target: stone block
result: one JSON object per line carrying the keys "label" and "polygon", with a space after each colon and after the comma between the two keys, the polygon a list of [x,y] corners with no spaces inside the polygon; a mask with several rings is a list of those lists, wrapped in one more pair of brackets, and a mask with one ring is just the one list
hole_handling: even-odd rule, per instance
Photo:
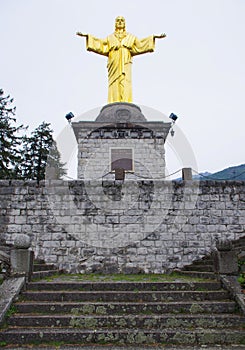
{"label": "stone block", "polygon": [[[25,209],[27,208],[29,203],[24,202],[20,202],[12,201],[11,208],[16,209]],[[35,203],[33,203],[32,206],[33,207]]]}
{"label": "stone block", "polygon": [[218,272],[220,274],[228,274],[233,275],[231,274],[237,275],[238,273],[238,268],[237,257],[235,251],[229,250],[225,251],[221,251],[217,250],[214,255],[215,259],[215,266],[216,272]]}
{"label": "stone block", "polygon": [[40,218],[37,214],[37,216],[27,216],[27,218],[26,223],[29,224],[39,224],[40,222]]}
{"label": "stone block", "polygon": [[67,247],[62,247],[64,248],[59,247],[61,248],[54,248],[53,252],[58,256],[62,256],[67,257],[68,253],[67,254],[68,250]]}
{"label": "stone block", "polygon": [[140,232],[142,233],[136,232],[128,232],[128,241],[131,242],[138,242],[142,241],[145,237],[144,233]]}
{"label": "stone block", "polygon": [[9,195],[14,194],[14,188],[12,187],[0,187],[0,195]]}
{"label": "stone block", "polygon": [[238,220],[237,224],[244,225],[245,225],[245,213],[244,216],[242,216],[236,219],[238,219]]}
{"label": "stone block", "polygon": [[49,254],[46,260],[46,263],[56,263],[58,259],[57,255],[55,255]]}
{"label": "stone block", "polygon": [[207,225],[203,225],[199,224],[201,225],[196,225],[196,232],[199,233],[203,233],[207,232]]}
{"label": "stone block", "polygon": [[177,224],[183,224],[187,223],[188,219],[188,218],[189,217],[185,216],[178,215],[177,217],[176,215],[175,222]]}
{"label": "stone block", "polygon": [[15,216],[15,223],[18,224],[26,224],[27,223],[27,219],[26,216]]}
{"label": "stone block", "polygon": [[243,225],[228,225],[227,228],[228,231],[233,232],[240,233],[244,233],[245,228],[244,227]]}
{"label": "stone block", "polygon": [[8,226],[6,230],[9,234],[16,233],[22,232],[21,231],[21,225],[12,224],[8,225]]}
{"label": "stone block", "polygon": [[143,222],[143,218],[142,216],[136,217],[138,216],[120,216],[120,223],[125,224],[134,224],[141,223]]}
{"label": "stone block", "polygon": [[141,247],[143,248],[138,248],[137,250],[137,254],[140,255],[147,255],[148,254],[148,250],[149,249],[145,248]]}
{"label": "stone block", "polygon": [[65,247],[69,248],[74,247],[76,246],[76,242],[74,241],[67,241],[65,240],[60,242],[61,247]]}
{"label": "stone block", "polygon": [[[182,226],[181,229],[182,233],[189,233],[193,234],[197,231],[196,227],[197,229],[197,225],[192,225],[186,224]],[[198,226],[200,226],[199,224]]]}
{"label": "stone block", "polygon": [[[118,224],[119,222],[119,216],[117,215],[110,215],[106,216],[106,223],[113,224]],[[121,221],[121,218],[120,219]]]}
{"label": "stone block", "polygon": [[44,241],[43,244],[44,249],[46,247],[51,248],[55,248],[60,247],[61,244],[60,241]]}
{"label": "stone block", "polygon": [[[65,233],[57,232],[59,233],[52,233],[51,238],[52,236],[52,240],[56,241],[60,241],[64,240],[66,236],[65,237]],[[50,238],[50,235],[49,236]]]}
{"label": "stone block", "polygon": [[199,224],[200,222],[200,216],[190,216],[192,217],[188,217],[188,221],[187,222],[192,225]]}
{"label": "stone block", "polygon": [[138,274],[144,272],[144,270],[140,267],[135,266],[132,264],[127,264],[127,265],[122,267],[122,273],[127,274]]}
{"label": "stone block", "polygon": [[27,249],[16,249],[18,248],[11,250],[10,254],[11,266],[11,273],[15,275],[26,275],[26,276],[30,273],[31,267],[31,251],[30,251]]}
{"label": "stone block", "polygon": [[182,180],[192,180],[192,169],[190,168],[183,168],[182,171]]}
{"label": "stone block", "polygon": [[209,225],[207,225],[208,233],[217,233],[217,225],[211,224]]}
{"label": "stone block", "polygon": [[[23,224],[25,225],[21,225],[21,233],[25,234],[27,232],[31,233],[34,232],[33,229],[33,225],[27,224]],[[42,232],[44,231],[39,231]]]}
{"label": "stone block", "polygon": [[141,241],[141,246],[144,247],[149,247],[147,248],[154,246],[154,242],[153,244],[154,241],[143,240],[145,241]]}

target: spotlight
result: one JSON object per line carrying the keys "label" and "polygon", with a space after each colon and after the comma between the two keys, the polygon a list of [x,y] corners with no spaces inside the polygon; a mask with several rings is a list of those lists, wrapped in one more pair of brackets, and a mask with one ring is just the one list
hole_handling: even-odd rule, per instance
{"label": "spotlight", "polygon": [[71,122],[71,120],[74,116],[72,112],[69,112],[65,117],[70,124]]}
{"label": "spotlight", "polygon": [[177,115],[176,115],[173,113],[171,113],[169,117],[172,121],[172,123],[170,133],[172,137],[174,136],[175,132],[173,129],[173,127],[178,118]]}
{"label": "spotlight", "polygon": [[171,119],[172,119],[173,122],[176,122],[177,118],[178,119],[177,115],[176,115],[173,113],[171,113],[169,117]]}

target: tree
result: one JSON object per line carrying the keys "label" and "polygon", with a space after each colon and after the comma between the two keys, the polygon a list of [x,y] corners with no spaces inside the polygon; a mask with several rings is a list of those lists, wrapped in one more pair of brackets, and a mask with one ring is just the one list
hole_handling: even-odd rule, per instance
{"label": "tree", "polygon": [[0,179],[26,179],[37,180],[37,182],[45,178],[46,165],[50,169],[54,169],[55,173],[55,178],[59,178],[67,173],[60,159],[60,155],[52,136],[53,131],[51,129],[49,123],[43,122],[31,133],[31,136],[23,136],[19,133],[29,128],[22,125],[16,127],[15,108],[12,106],[13,100],[10,96],[4,96],[4,91],[0,88]]}
{"label": "tree", "polygon": [[22,176],[26,179],[36,180],[39,181],[45,178],[45,172],[49,150],[52,145],[53,141],[52,135],[52,131],[49,123],[43,122],[32,132],[30,137],[25,136],[23,140],[23,169]]}
{"label": "tree", "polygon": [[59,151],[58,150],[57,145],[55,141],[53,141],[52,145],[51,145],[47,161],[47,169],[52,177],[56,179],[58,179],[63,178],[61,177],[67,174],[67,173],[66,169],[64,167],[65,165],[66,164],[61,162],[61,156]]}
{"label": "tree", "polygon": [[4,91],[0,88],[0,179],[9,179],[16,178],[17,176],[18,169],[17,165],[20,161],[21,158],[19,145],[21,144],[22,137],[17,135],[20,131],[26,129],[21,125],[16,127],[15,108],[16,107],[12,107],[13,99],[9,96],[4,96]]}
{"label": "tree", "polygon": [[22,162],[22,178],[40,181],[41,180],[45,179],[45,174],[46,168],[53,167],[55,170],[56,178],[59,178],[67,172],[63,169],[64,165],[60,160],[60,154],[54,141],[52,135],[53,131],[50,127],[50,123],[43,122],[32,132],[30,137],[26,136],[23,139]]}

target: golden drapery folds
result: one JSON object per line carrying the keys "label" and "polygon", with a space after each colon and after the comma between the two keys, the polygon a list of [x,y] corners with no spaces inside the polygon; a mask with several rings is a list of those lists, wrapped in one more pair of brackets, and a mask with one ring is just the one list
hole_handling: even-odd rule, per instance
{"label": "golden drapery folds", "polygon": [[132,102],[132,83],[131,72],[132,56],[154,51],[155,39],[153,35],[143,39],[139,39],[134,35],[127,33],[121,38],[118,38],[115,33],[110,35],[105,39],[100,39],[88,34],[86,39],[87,49],[88,50],[108,57],[107,70],[108,68],[108,103],[119,102]]}

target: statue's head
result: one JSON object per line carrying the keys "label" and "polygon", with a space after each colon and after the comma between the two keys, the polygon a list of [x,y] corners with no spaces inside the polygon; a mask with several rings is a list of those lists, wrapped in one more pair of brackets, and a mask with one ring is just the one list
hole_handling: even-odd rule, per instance
{"label": "statue's head", "polygon": [[125,18],[121,16],[118,16],[115,20],[115,30],[120,29],[121,31],[121,29],[125,30],[126,29]]}

